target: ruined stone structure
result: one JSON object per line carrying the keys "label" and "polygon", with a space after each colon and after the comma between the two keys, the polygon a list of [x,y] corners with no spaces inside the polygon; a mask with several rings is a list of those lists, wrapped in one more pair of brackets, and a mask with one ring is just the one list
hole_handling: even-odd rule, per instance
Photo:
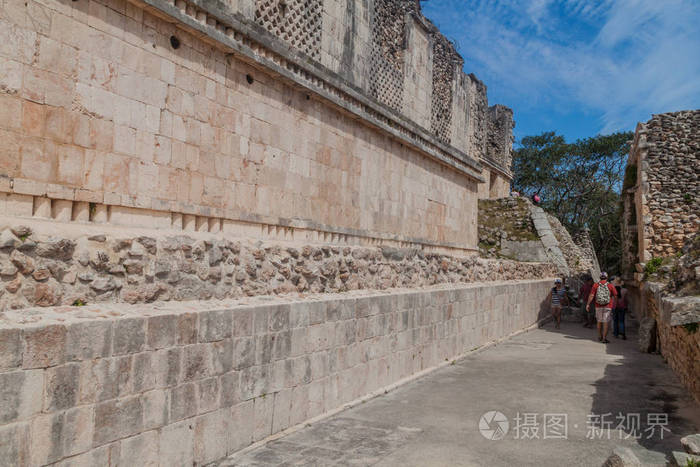
{"label": "ruined stone structure", "polygon": [[109,223],[216,232],[220,230],[286,239],[300,229],[367,244],[392,240],[465,254],[476,249],[476,198],[508,194],[512,113],[503,107],[488,109],[485,85],[461,71],[462,62],[452,46],[420,13],[416,2],[290,2],[182,3],[154,2],[145,9],[127,2],[103,4],[89,1],[70,5],[9,4],[3,24],[2,135],[4,142],[0,184],[7,213],[69,221]]}
{"label": "ruined stone structure", "polygon": [[646,351],[655,348],[661,352],[696,398],[700,402],[700,385],[697,378],[700,373],[700,333],[697,328],[700,317],[700,275],[698,271],[700,251],[700,110],[655,115],[646,123],[638,124],[629,156],[622,193],[624,210],[622,219],[623,251],[623,277],[631,290],[632,308],[642,321],[642,337],[641,348]]}
{"label": "ruined stone structure", "polygon": [[557,218],[531,203],[526,197],[510,197],[500,199],[479,201],[479,246],[481,255],[488,258],[505,258],[527,262],[543,262],[553,265],[562,277],[571,279],[570,284],[573,290],[579,290],[576,284],[585,275],[590,275],[597,279],[600,273],[600,268],[587,231],[581,231],[573,238]]}
{"label": "ruined stone structure", "polygon": [[281,0],[6,0],[0,4],[0,443],[0,459],[24,466],[63,462],[67,465],[205,464],[293,425],[413,376],[535,323],[556,267],[550,263],[478,258],[477,199],[505,197],[509,190],[513,118],[509,108],[488,105],[485,84],[462,71],[463,61],[451,43],[421,14],[417,0]]}
{"label": "ruined stone structure", "polygon": [[630,275],[636,263],[645,263],[655,257],[661,258],[671,256],[679,252],[685,243],[700,231],[700,110],[655,115],[646,124],[638,123],[627,166],[623,194],[624,210],[623,235],[626,246],[623,258],[623,267]]}

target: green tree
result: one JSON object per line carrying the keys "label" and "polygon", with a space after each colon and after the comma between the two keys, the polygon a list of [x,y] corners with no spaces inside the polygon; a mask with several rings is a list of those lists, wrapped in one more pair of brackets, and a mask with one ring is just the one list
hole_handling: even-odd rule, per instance
{"label": "green tree", "polygon": [[633,134],[629,132],[600,135],[567,143],[564,137],[553,132],[548,132],[540,135],[524,137],[513,156],[513,188],[527,196],[539,193],[543,208],[557,217],[573,234],[583,229],[588,229],[601,266],[612,272],[619,271],[621,250],[620,225],[621,208],[620,195],[629,146],[628,141],[632,139]]}

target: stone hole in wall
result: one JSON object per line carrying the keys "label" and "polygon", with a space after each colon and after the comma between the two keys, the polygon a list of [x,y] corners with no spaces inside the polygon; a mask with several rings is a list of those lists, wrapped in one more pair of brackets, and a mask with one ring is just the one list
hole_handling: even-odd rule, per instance
{"label": "stone hole in wall", "polygon": [[441,141],[449,143],[451,138],[452,103],[453,97],[453,86],[455,67],[452,54],[448,45],[444,40],[435,39],[433,51],[433,90],[431,104],[431,130]]}
{"label": "stone hole in wall", "polygon": [[271,33],[280,38],[296,49],[317,60],[320,56],[320,50],[322,27],[322,0],[256,0],[256,21]]}

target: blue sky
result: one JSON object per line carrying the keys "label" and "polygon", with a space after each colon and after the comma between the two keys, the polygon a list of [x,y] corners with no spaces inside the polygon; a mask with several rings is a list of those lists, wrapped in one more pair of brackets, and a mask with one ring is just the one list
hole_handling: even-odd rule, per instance
{"label": "blue sky", "polygon": [[443,0],[422,1],[424,14],[435,23],[448,38],[454,41],[465,60],[464,72],[472,72],[488,86],[489,104],[501,103],[514,109],[516,122],[515,139],[552,130],[564,135],[570,141],[578,138],[634,129],[637,122],[648,120],[653,113],[700,108],[700,0]]}

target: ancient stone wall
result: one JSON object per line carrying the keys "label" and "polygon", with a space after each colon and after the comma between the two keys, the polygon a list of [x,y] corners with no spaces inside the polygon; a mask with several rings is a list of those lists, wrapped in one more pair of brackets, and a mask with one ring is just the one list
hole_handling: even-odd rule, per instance
{"label": "ancient stone wall", "polygon": [[33,228],[14,224],[0,233],[0,311],[35,306],[76,305],[111,302],[141,303],[157,301],[184,301],[295,293],[334,293],[363,289],[382,290],[399,287],[423,287],[440,284],[525,279],[550,277],[555,271],[550,264],[449,256],[413,248],[344,246],[325,243],[271,242],[263,243],[217,234],[181,234],[129,229],[102,229],[98,226],[74,228],[71,235],[57,236],[54,230],[38,224]]}
{"label": "ancient stone wall", "polygon": [[570,278],[572,289],[580,281],[583,275],[590,274],[597,279],[600,272],[598,262],[587,232],[579,232],[573,239],[568,231],[556,217],[535,206],[525,197],[509,197],[479,201],[479,249],[481,256],[489,258],[507,258],[524,262],[547,262],[558,275]]}
{"label": "ancient stone wall", "polygon": [[486,156],[494,162],[496,166],[509,170],[511,166],[514,122],[512,110],[502,105],[495,105],[488,108],[488,138],[486,152]]}
{"label": "ancient stone wall", "polygon": [[0,460],[9,465],[42,465],[62,461],[69,465],[205,465],[264,438],[432,368],[535,323],[552,279],[456,286],[439,289],[378,294],[308,297],[302,300],[262,298],[236,302],[202,302],[152,306],[105,305],[34,310],[4,314],[0,331]]}
{"label": "ancient stone wall", "polygon": [[322,27],[322,13],[323,7],[322,0],[255,0],[255,18],[257,23],[264,27],[272,34],[286,42],[292,47],[314,59],[319,60],[321,43]]}
{"label": "ancient stone wall", "polygon": [[453,45],[442,36],[435,36],[433,44],[433,83],[431,109],[431,131],[442,141],[449,144],[451,140],[451,130],[453,97],[456,71],[460,69],[463,62],[456,52]]}
{"label": "ancient stone wall", "polygon": [[700,229],[700,147],[700,110],[655,115],[645,124],[638,124],[628,162],[623,191],[623,259],[627,274],[630,278],[635,271],[640,281],[642,270],[636,264],[644,264],[652,259],[674,256]]}
{"label": "ancient stone wall", "polygon": [[[178,230],[194,222],[196,227],[215,231],[228,222],[250,223],[275,229],[306,228],[332,235],[355,235],[374,241],[389,236],[409,242],[454,247],[468,252],[476,249],[476,190],[481,170],[478,162],[435,141],[416,126],[399,126],[396,114],[382,114],[363,95],[341,85],[331,73],[317,79],[288,58],[283,50],[272,53],[233,28],[249,27],[263,38],[264,29],[256,23],[244,24],[218,10],[213,15],[197,5],[157,3],[145,10],[126,2],[79,1],[70,3],[12,3],[2,24],[4,46],[0,123],[3,140],[0,190],[22,197],[30,216],[65,216],[82,221],[133,216]],[[280,15],[280,4],[260,2],[254,9],[265,26],[284,35],[301,19],[297,14],[273,23],[262,18]],[[170,22],[150,13],[155,11],[171,13]],[[316,6],[302,15],[317,15]],[[285,12],[297,4],[286,3]]]}
{"label": "ancient stone wall", "polygon": [[[641,303],[644,315],[656,321],[656,334],[653,338],[659,337],[657,348],[696,400],[700,403],[700,380],[698,376],[700,372],[700,331],[696,325],[683,326],[672,322],[669,318],[671,313],[663,309],[669,307],[670,303],[664,299],[658,284],[651,284],[646,282],[641,285]],[[697,317],[700,301],[696,301],[694,309]]]}
{"label": "ancient stone wall", "polygon": [[648,152],[641,168],[645,175],[649,189],[646,197],[649,214],[652,218],[650,236],[651,247],[649,252],[653,256],[669,256],[678,252],[686,241],[700,230],[700,110],[657,115],[646,124]]}
{"label": "ancient stone wall", "polygon": [[572,238],[574,243],[578,246],[580,253],[584,260],[590,264],[592,276],[594,280],[598,280],[600,273],[600,268],[592,241],[588,230],[583,230],[576,233]]}
{"label": "ancient stone wall", "polygon": [[[700,388],[697,376],[700,372],[700,333],[696,330],[700,319],[700,298],[697,285],[698,239],[700,228],[700,124],[700,110],[655,115],[648,122],[637,125],[628,160],[622,192],[623,202],[623,213],[621,221],[623,252],[622,260],[624,273],[630,287],[634,313],[648,325],[656,325],[651,339],[658,337],[658,348],[696,399],[700,400]],[[643,350],[647,350],[649,344],[644,341]]]}
{"label": "ancient stone wall", "polygon": [[586,247],[582,248],[571,235],[568,231],[554,215],[547,214],[550,226],[553,233],[559,244],[559,247],[563,254],[569,269],[572,275],[590,274],[595,277],[599,276],[600,269],[590,239],[585,231],[579,232],[577,237],[580,242],[583,242]]}

